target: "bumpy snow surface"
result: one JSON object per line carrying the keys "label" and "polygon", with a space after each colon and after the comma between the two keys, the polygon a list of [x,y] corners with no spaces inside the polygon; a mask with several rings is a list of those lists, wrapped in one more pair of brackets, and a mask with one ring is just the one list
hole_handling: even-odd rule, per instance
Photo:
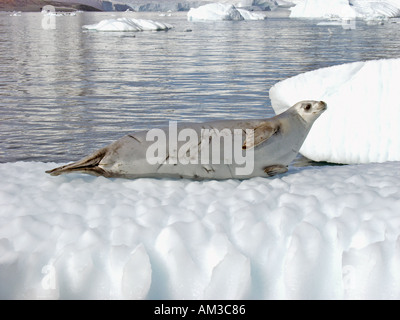
{"label": "bumpy snow surface", "polygon": [[206,181],[139,179],[135,180],[113,179],[76,174],[54,177],[43,173],[56,163],[0,163],[0,298],[64,299],[68,298],[93,299],[248,299],[317,299],[400,298],[400,162],[361,165],[291,168],[285,175],[273,178],[257,178],[246,180]]}

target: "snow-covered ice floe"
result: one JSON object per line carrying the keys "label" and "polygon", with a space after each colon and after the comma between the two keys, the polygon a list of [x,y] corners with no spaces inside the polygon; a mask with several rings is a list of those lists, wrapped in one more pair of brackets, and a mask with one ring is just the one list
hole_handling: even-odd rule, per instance
{"label": "snow-covered ice floe", "polygon": [[337,163],[362,163],[392,161],[400,161],[400,101],[398,91],[400,80],[400,59],[385,59],[383,60],[363,61],[324,68],[301,74],[277,83],[270,90],[270,97],[272,106],[277,114],[281,113],[295,102],[306,99],[324,100],[327,104],[329,109],[317,120],[300,150],[301,154],[315,161],[325,161]]}
{"label": "snow-covered ice floe", "polygon": [[299,17],[312,18],[328,18],[335,17],[356,18],[356,13],[353,7],[351,7],[348,0],[305,0],[300,2],[295,6],[289,9],[291,10],[290,17],[295,18]]}
{"label": "snow-covered ice floe", "polygon": [[285,175],[274,178],[256,178],[248,180],[204,181],[143,179],[131,180],[77,175],[51,177],[43,172],[56,164],[16,162],[0,164],[0,299],[11,299],[267,299],[400,299],[400,162],[358,165],[293,168]]}
{"label": "snow-covered ice floe", "polygon": [[298,2],[295,7],[290,8],[291,12],[289,17],[296,18],[349,18],[378,19],[400,16],[400,0],[333,0],[304,0]]}
{"label": "snow-covered ice floe", "polygon": [[86,30],[105,31],[129,31],[133,32],[140,31],[159,31],[171,29],[172,25],[164,23],[151,20],[142,19],[124,18],[118,18],[116,19],[107,19],[103,20],[96,24],[88,25],[84,25],[82,28]]}
{"label": "snow-covered ice floe", "polygon": [[191,8],[187,14],[188,21],[209,21],[232,20],[238,21],[241,20],[261,20],[265,19],[265,15],[261,13],[251,12],[247,10],[238,8],[231,4],[221,3],[212,3],[201,6],[197,8]]}

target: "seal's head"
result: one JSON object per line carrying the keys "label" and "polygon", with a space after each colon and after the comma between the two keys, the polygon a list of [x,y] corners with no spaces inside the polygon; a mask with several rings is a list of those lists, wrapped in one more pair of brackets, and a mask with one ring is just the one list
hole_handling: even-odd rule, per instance
{"label": "seal's head", "polygon": [[315,120],[327,109],[327,104],[323,101],[304,100],[306,101],[301,101],[297,103],[292,107],[301,117],[307,124],[312,125]]}

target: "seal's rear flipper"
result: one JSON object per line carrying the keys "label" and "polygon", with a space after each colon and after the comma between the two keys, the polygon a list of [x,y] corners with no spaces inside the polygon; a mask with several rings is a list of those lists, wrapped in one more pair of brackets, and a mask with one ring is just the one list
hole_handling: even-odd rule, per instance
{"label": "seal's rear flipper", "polygon": [[271,177],[277,174],[282,174],[287,172],[288,171],[288,167],[283,165],[273,165],[264,168],[264,172],[269,176]]}
{"label": "seal's rear flipper", "polygon": [[98,176],[102,175],[103,176],[107,176],[107,172],[97,166],[104,157],[106,153],[106,147],[97,151],[93,154],[82,159],[76,162],[66,165],[50,170],[45,172],[51,175],[56,176],[61,174],[73,172],[82,172]]}

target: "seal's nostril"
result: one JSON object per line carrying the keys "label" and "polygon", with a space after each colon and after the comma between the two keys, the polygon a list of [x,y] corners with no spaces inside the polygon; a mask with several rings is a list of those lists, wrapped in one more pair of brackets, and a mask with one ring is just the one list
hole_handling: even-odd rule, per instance
{"label": "seal's nostril", "polygon": [[327,105],[326,102],[322,101],[320,101],[321,106],[322,104],[323,109],[327,109]]}

